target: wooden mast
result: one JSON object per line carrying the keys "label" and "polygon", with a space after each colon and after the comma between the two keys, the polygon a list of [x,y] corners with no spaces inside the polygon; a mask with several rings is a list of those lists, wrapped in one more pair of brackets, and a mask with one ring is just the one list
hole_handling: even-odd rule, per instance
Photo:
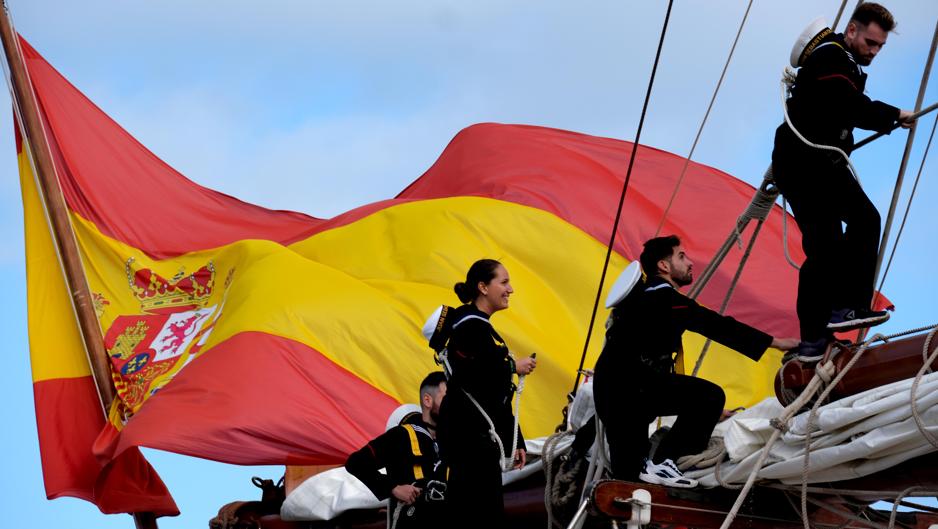
{"label": "wooden mast", "polygon": [[[65,277],[84,346],[91,368],[105,420],[116,397],[104,344],[103,335],[94,308],[90,290],[85,277],[78,248],[70,222],[63,194],[58,181],[50,148],[45,133],[35,94],[19,48],[18,37],[14,31],[6,0],[0,0],[3,11],[0,21],[0,35],[11,78],[13,103],[21,124],[24,137],[32,154],[31,159],[39,186],[42,200]],[[157,529],[156,519],[152,513],[132,513],[137,529]]]}
{"label": "wooden mast", "polygon": [[41,196],[53,235],[86,351],[100,398],[105,418],[115,397],[102,333],[94,310],[90,291],[85,278],[78,249],[71,226],[63,194],[59,185],[49,145],[46,138],[36,98],[21,54],[5,0],[1,0],[5,14],[0,19],[0,38],[10,70],[14,103],[23,128],[23,132],[33,156],[32,161],[41,192]]}

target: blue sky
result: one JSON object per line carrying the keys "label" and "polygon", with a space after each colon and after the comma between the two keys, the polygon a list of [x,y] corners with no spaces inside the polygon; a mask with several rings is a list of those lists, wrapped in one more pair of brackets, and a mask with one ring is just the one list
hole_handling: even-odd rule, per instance
{"label": "blue sky", "polygon": [[[537,124],[629,140],[633,139],[666,5],[664,1],[627,2],[598,0],[575,4],[555,1],[315,2],[272,0],[265,2],[133,2],[41,0],[8,0],[17,29],[68,79],[159,156],[196,182],[262,205],[328,217],[366,203],[393,196],[426,170],[460,128],[482,121]],[[75,527],[131,527],[128,516],[101,516],[93,506],[76,500],[45,501],[38,456],[26,334],[22,219],[11,120],[1,129],[7,148],[0,148],[0,293],[0,332],[5,338],[0,386],[7,413],[0,467],[6,471],[0,495],[11,525]],[[756,2],[694,159],[757,184],[769,160],[773,130],[781,120],[778,80],[796,34],[818,14],[833,19],[839,0]],[[686,156],[746,6],[745,1],[676,1],[641,142]],[[932,163],[926,165],[911,216],[885,289],[899,309],[884,329],[888,333],[937,321],[938,279],[932,269],[938,255],[933,229],[938,188]],[[159,522],[165,528],[203,526],[224,502],[260,497],[249,476],[279,477],[279,467],[243,468],[150,451],[146,454],[168,484],[184,514]],[[869,71],[868,94],[904,108],[912,108],[938,14],[938,3],[906,0],[888,2],[900,25]],[[866,190],[883,213],[887,209],[907,133],[897,132],[853,156]],[[906,179],[914,178],[932,121],[927,119],[919,131]],[[938,86],[929,86],[925,103],[938,101]]]}

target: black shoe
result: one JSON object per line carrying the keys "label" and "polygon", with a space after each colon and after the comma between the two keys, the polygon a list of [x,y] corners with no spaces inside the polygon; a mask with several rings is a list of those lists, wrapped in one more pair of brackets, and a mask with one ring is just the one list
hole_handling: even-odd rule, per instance
{"label": "black shoe", "polygon": [[842,309],[832,311],[831,319],[827,326],[828,331],[841,332],[878,325],[888,320],[890,316],[887,311],[875,311],[867,309]]}
{"label": "black shoe", "polygon": [[827,350],[830,340],[826,338],[822,338],[818,340],[809,342],[801,342],[799,346],[785,353],[782,360],[783,364],[794,359],[804,363],[816,363],[822,359]]}

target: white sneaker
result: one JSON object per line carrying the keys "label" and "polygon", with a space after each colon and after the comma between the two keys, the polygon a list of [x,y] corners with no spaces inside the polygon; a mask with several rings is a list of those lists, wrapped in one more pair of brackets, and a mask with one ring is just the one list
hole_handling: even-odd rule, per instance
{"label": "white sneaker", "polygon": [[678,488],[695,488],[698,484],[697,480],[685,477],[671,459],[665,459],[662,463],[658,464],[653,463],[650,459],[646,459],[644,470],[639,474],[639,479],[644,482]]}

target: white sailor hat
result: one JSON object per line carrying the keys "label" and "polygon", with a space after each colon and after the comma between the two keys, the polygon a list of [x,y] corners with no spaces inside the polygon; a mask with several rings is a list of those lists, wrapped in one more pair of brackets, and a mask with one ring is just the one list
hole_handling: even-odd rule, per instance
{"label": "white sailor hat", "polygon": [[421,414],[421,408],[415,404],[403,404],[394,410],[390,415],[386,423],[386,431],[390,430],[390,429],[403,423],[406,419],[410,418],[413,414]]}
{"label": "white sailor hat", "polygon": [[811,22],[802,32],[797,39],[792,49],[790,57],[790,63],[792,67],[797,68],[801,65],[804,60],[825,37],[833,31],[828,26],[825,18],[822,15]]}
{"label": "white sailor hat", "polygon": [[422,333],[428,341],[433,335],[433,334],[436,329],[442,313],[443,305],[441,305],[429,316],[422,328]]}
{"label": "white sailor hat", "polygon": [[612,308],[622,301],[631,291],[641,278],[642,275],[639,261],[635,260],[630,263],[620,274],[611,288],[607,296],[605,304],[606,308]]}

